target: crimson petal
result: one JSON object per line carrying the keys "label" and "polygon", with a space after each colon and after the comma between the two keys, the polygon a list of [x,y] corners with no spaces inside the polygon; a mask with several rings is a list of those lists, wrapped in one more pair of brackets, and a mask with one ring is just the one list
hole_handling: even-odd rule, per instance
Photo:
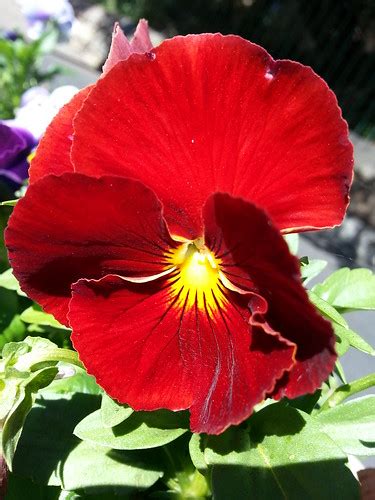
{"label": "crimson petal", "polygon": [[75,118],[75,135],[72,148],[72,160],[77,171],[96,176],[110,173],[138,178],[153,189],[165,206],[165,216],[173,232],[192,238],[200,236],[202,230],[201,209],[208,196],[214,192],[225,192],[245,199],[265,208],[280,230],[301,230],[334,226],[342,221],[348,201],[348,191],[352,176],[353,154],[348,138],[348,128],[340,113],[335,96],[323,81],[309,68],[290,61],[274,61],[264,49],[238,37],[207,34],[173,38],[162,43],[149,54],[135,55],[117,65],[99,81]]}
{"label": "crimson petal", "polygon": [[165,254],[174,244],[170,237],[162,216],[160,203],[152,192],[138,181],[123,178],[107,177],[96,179],[79,174],[67,173],[60,176],[47,176],[30,186],[25,197],[18,202],[10,219],[6,234],[6,242],[12,267],[16,276],[25,292],[65,325],[68,305],[71,294],[71,284],[81,278],[98,278],[106,274],[119,271],[128,276],[149,276],[165,271]]}
{"label": "crimson petal", "polygon": [[29,179],[30,185],[43,176],[50,174],[61,174],[67,172],[73,172],[73,166],[70,159],[70,154],[73,135],[73,118],[82,105],[93,86],[92,85],[82,89],[66,104],[61,108],[48,127],[37,148],[35,156],[31,163],[29,171]]}
{"label": "crimson petal", "polygon": [[93,374],[101,386],[114,398],[121,402],[125,402],[137,410],[154,410],[160,408],[175,410],[191,408],[191,429],[195,432],[219,433],[232,424],[238,424],[250,415],[255,404],[263,400],[267,392],[272,391],[276,382],[293,363],[294,346],[275,335],[266,335],[257,328],[251,333],[248,321],[249,313],[245,297],[228,291],[226,305],[215,314],[195,307],[190,308],[171,297],[170,282],[164,279],[145,284],[130,283],[117,276],[108,276],[98,281],[81,280],[73,286],[73,297],[70,304],[69,321],[73,328],[72,341],[89,373]]}
{"label": "crimson petal", "polygon": [[[65,105],[61,108],[47,129],[40,142],[29,170],[30,184],[42,177],[49,174],[58,174],[75,171],[70,159],[71,148],[73,136],[73,120],[94,85],[89,85],[81,90]],[[140,20],[137,27],[132,41],[130,43],[116,22],[114,29],[112,43],[108,57],[103,67],[103,72],[105,73],[121,60],[125,60],[133,53],[143,53],[152,50],[152,44],[149,37],[148,24],[146,20]]]}
{"label": "crimson petal", "polygon": [[283,384],[278,388],[277,397],[286,396],[293,398],[305,393],[315,391],[329,375],[333,368],[336,357],[334,350],[334,335],[330,323],[321,317],[309,301],[307,294],[301,283],[298,260],[290,254],[288,247],[282,236],[262,210],[247,202],[224,194],[216,194],[208,200],[204,210],[206,244],[222,262],[221,269],[228,279],[236,286],[253,292],[250,296],[249,306],[252,312],[251,323],[269,332],[276,331],[285,339],[297,345],[295,364],[286,377]]}

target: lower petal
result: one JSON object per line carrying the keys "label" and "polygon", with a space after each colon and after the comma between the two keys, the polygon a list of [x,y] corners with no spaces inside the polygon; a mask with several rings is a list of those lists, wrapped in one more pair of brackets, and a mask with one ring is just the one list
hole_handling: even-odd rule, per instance
{"label": "lower petal", "polygon": [[187,301],[181,304],[172,293],[167,279],[145,284],[130,283],[117,276],[108,276],[98,281],[81,280],[73,286],[73,297],[70,304],[69,320],[73,330],[73,343],[89,373],[93,374],[101,386],[114,398],[131,406],[137,410],[153,410],[164,407],[172,410],[191,409],[191,427],[194,432],[220,433],[230,425],[240,423],[250,415],[255,404],[263,400],[266,394],[272,391],[278,379],[292,366],[295,346],[277,336],[267,335],[257,327],[250,331],[248,320],[247,298],[228,291],[223,307],[215,311],[187,306]]}
{"label": "lower petal", "polygon": [[286,340],[297,346],[295,363],[285,379],[285,384],[279,388],[278,397],[287,396],[291,398],[316,390],[329,375],[334,366],[336,356],[334,350],[334,335],[330,323],[321,317],[310,302],[300,279],[298,260],[291,254],[283,237],[274,226],[263,210],[241,199],[222,194],[216,194],[209,198],[204,210],[206,230],[206,244],[221,261],[221,268],[228,279],[237,286],[251,292],[249,306],[252,313],[251,322],[267,332],[276,331]]}

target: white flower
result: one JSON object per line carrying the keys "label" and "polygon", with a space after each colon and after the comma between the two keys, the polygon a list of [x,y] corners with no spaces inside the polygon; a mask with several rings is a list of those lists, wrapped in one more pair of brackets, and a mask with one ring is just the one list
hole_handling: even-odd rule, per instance
{"label": "white flower", "polygon": [[45,131],[47,127],[59,110],[66,103],[78,92],[78,88],[68,85],[56,88],[52,93],[41,87],[35,87],[26,91],[21,100],[21,107],[15,111],[15,118],[11,120],[5,120],[4,123],[13,126],[23,128],[31,132],[38,141]]}
{"label": "white flower", "polygon": [[26,18],[28,25],[28,29],[27,33],[30,38],[35,40],[40,37],[44,30],[48,21],[54,21],[58,27],[61,34],[66,36],[69,34],[74,18],[74,12],[72,6],[68,0],[17,0],[22,12]]}

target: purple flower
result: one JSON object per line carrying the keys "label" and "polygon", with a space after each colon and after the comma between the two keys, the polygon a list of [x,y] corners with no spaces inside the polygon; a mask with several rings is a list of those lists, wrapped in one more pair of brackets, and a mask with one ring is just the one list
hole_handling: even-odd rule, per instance
{"label": "purple flower", "polygon": [[29,131],[22,129],[8,126],[0,122],[0,179],[14,187],[20,186],[28,176],[28,168],[29,164],[27,158],[31,151],[36,145],[35,139]]}
{"label": "purple flower", "polygon": [[63,40],[67,38],[70,32],[74,19],[74,12],[69,0],[17,0],[25,17],[28,25],[28,29],[27,33],[29,37],[34,40],[39,38],[44,31],[48,22],[51,21],[55,23]]}

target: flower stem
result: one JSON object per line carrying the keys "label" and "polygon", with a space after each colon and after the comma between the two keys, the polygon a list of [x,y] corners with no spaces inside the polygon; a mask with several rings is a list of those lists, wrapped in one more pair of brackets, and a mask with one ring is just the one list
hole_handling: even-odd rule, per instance
{"label": "flower stem", "polygon": [[353,395],[360,392],[372,387],[375,386],[375,373],[371,374],[363,377],[350,383],[341,386],[334,391],[327,399],[321,407],[320,411],[324,411],[330,408],[332,408],[343,402],[344,400]]}
{"label": "flower stem", "polygon": [[18,370],[23,371],[34,370],[38,368],[41,364],[48,362],[58,362],[60,361],[72,364],[79,367],[83,367],[82,363],[79,361],[77,353],[73,350],[60,348],[54,348],[56,349],[47,350],[43,351],[39,350],[32,351],[21,356],[17,362],[15,366]]}

